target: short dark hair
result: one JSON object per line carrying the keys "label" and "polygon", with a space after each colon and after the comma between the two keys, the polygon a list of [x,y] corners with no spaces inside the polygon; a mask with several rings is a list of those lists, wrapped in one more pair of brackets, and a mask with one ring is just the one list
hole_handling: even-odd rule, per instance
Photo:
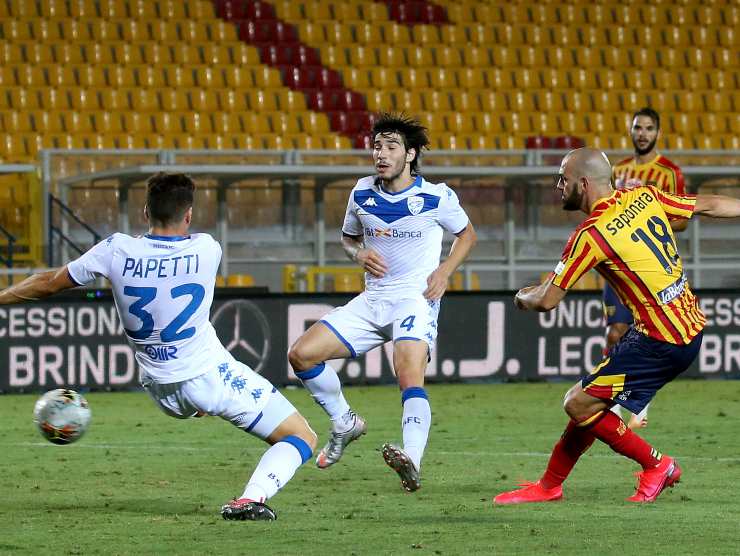
{"label": "short dark hair", "polygon": [[656,130],[660,130],[660,117],[658,113],[653,109],[649,107],[644,107],[634,113],[632,118],[633,122],[637,116],[645,116],[651,118],[655,124]]}
{"label": "short dark hair", "polygon": [[410,165],[411,173],[416,173],[418,169],[419,161],[422,149],[428,148],[430,142],[427,133],[427,128],[422,125],[418,120],[404,114],[384,113],[380,113],[371,130],[371,136],[373,143],[378,134],[385,133],[398,133],[403,139],[406,150],[415,149],[416,154]]}
{"label": "short dark hair", "polygon": [[146,206],[149,219],[160,225],[167,226],[179,222],[184,216],[187,210],[193,205],[194,191],[195,186],[189,175],[176,173],[172,174],[161,172],[150,177],[147,182]]}

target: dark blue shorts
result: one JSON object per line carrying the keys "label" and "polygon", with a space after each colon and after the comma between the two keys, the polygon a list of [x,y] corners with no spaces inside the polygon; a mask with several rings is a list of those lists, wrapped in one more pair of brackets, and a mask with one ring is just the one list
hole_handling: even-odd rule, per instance
{"label": "dark blue shorts", "polygon": [[603,306],[606,319],[608,325],[618,323],[633,324],[634,320],[633,316],[628,308],[622,303],[614,289],[607,283],[604,288],[603,295]]}
{"label": "dark blue shorts", "polygon": [[688,345],[677,345],[657,340],[644,335],[631,328],[609,352],[605,359],[587,376],[582,379],[581,384],[585,392],[594,397],[615,402],[635,414],[640,413],[660,388],[677,377],[690,366],[698,354],[702,341],[703,334],[699,333]]}

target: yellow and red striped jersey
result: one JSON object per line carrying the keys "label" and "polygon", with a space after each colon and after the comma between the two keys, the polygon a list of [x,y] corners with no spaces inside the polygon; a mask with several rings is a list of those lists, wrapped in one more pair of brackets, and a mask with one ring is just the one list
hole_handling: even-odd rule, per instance
{"label": "yellow and red striped jersey", "polygon": [[610,197],[602,199],[595,204],[590,215],[571,235],[552,278],[553,284],[567,291],[588,269],[595,268],[615,290],[621,300],[635,317],[635,328],[648,336],[674,344],[688,344],[703,328],[706,321],[689,286],[669,223],[671,218],[688,218],[692,216],[696,200],[694,195],[677,196],[662,192],[652,185],[634,189],[616,190]]}
{"label": "yellow and red striped jersey", "polygon": [[637,164],[634,157],[627,158],[614,165],[612,175],[615,189],[627,189],[647,185],[653,186],[662,191],[676,195],[685,195],[684,177],[679,167],[665,157],[658,154],[652,161],[642,164]]}

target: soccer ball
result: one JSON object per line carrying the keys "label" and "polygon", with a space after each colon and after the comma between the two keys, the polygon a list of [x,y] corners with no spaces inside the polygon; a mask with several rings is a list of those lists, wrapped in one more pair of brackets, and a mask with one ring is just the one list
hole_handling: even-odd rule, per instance
{"label": "soccer ball", "polygon": [[88,404],[84,397],[74,390],[66,389],[56,389],[46,393],[37,400],[34,409],[34,420],[40,432],[46,439],[55,444],[69,444],[76,441],[84,434],[88,427],[91,419],[91,412]]}

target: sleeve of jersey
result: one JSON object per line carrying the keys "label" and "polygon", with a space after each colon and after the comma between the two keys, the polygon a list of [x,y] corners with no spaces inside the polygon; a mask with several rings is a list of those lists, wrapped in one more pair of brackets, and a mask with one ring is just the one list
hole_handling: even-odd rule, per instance
{"label": "sleeve of jersey", "polygon": [[686,195],[685,183],[683,175],[680,169],[676,167],[675,172],[675,190],[671,192],[675,194],[675,195],[682,196]]}
{"label": "sleeve of jersey", "polygon": [[439,212],[439,224],[446,230],[454,234],[458,234],[466,228],[469,221],[467,214],[461,206],[458,198],[454,191],[445,185],[440,201]]}
{"label": "sleeve of jersey", "polygon": [[79,285],[84,285],[93,282],[98,276],[109,277],[112,257],[114,251],[113,242],[114,236],[110,236],[93,247],[74,261],[68,263],[67,268],[70,278]]}
{"label": "sleeve of jersey", "polygon": [[658,201],[661,205],[667,216],[671,218],[691,218],[693,214],[696,202],[696,195],[690,194],[678,195],[662,192],[654,188],[654,192]]}
{"label": "sleeve of jersey", "polygon": [[359,219],[355,211],[354,206],[355,205],[354,200],[355,189],[353,189],[349,197],[348,203],[342,227],[342,232],[347,235],[354,236],[359,236],[363,234],[362,224]]}
{"label": "sleeve of jersey", "polygon": [[561,259],[553,271],[552,283],[564,290],[568,290],[587,272],[593,268],[604,259],[603,253],[592,239],[588,228],[584,229],[576,230],[567,243]]}

